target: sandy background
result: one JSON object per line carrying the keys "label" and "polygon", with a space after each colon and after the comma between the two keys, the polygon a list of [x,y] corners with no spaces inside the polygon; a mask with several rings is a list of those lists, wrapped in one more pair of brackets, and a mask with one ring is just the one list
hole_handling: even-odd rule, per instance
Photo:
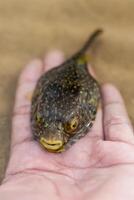
{"label": "sandy background", "polygon": [[85,40],[94,29],[100,27],[104,28],[104,33],[94,47],[91,63],[92,62],[100,80],[103,82],[109,81],[115,84],[120,90],[124,97],[130,117],[134,123],[134,72],[134,0],[67,0],[22,0],[1,0],[0,3],[0,179],[2,178],[7,160],[9,151],[10,135],[10,130],[11,112],[13,105],[14,97],[18,75],[26,63],[33,58],[38,56],[42,57],[46,51],[56,48],[62,49],[65,53],[65,55],[69,56],[81,46]]}

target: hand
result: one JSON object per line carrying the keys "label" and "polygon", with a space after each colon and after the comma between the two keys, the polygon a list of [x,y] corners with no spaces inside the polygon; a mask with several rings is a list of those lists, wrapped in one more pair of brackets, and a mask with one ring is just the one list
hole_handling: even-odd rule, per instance
{"label": "hand", "polygon": [[41,74],[56,65],[60,64],[63,60],[63,55],[58,52],[53,52],[46,56],[44,63],[39,60],[35,60],[27,66],[21,75],[19,80],[12,123],[11,150],[9,162],[4,179],[0,188],[0,199],[7,200],[11,199],[20,200],[71,200],[99,200],[129,200],[134,199],[134,140],[133,129],[126,112],[122,98],[116,88],[109,84],[102,85],[102,102],[103,108],[98,110],[97,117],[92,129],[85,137],[80,140],[64,153],[59,154],[55,154],[44,151],[36,141],[34,141],[32,135],[30,127],[30,116],[31,96],[37,81]]}

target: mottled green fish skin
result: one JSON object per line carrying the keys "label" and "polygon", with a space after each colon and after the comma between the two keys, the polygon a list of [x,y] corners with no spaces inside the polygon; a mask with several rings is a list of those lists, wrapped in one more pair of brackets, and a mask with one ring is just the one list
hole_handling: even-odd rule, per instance
{"label": "mottled green fish skin", "polygon": [[[88,70],[87,66],[87,62],[85,58],[86,49],[87,50],[94,40],[101,32],[101,30],[96,30],[91,36],[80,51],[72,56],[72,57],[60,65],[54,68],[41,76],[36,86],[33,96],[32,100],[31,115],[31,125],[33,134],[35,139],[39,141],[42,136],[48,140],[60,140],[64,141],[63,149],[66,150],[79,139],[86,135],[88,131],[92,126],[95,119],[100,98],[100,91],[98,82],[91,76]],[[77,128],[72,135],[67,133],[65,129],[65,124],[70,121],[73,117],[77,117],[79,119],[79,123]],[[56,152],[61,152],[57,150]]]}

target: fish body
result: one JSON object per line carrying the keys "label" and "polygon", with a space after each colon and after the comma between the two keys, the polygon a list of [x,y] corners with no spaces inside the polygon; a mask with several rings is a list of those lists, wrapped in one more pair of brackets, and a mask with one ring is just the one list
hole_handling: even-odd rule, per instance
{"label": "fish body", "polygon": [[100,33],[101,31],[97,29],[91,36],[80,51],[75,54],[69,59],[63,63],[61,65],[57,66],[41,76],[38,82],[34,92],[32,100],[31,119],[32,131],[35,139],[47,150],[51,152],[61,152],[67,149],[75,143],[79,139],[86,135],[89,128],[91,128],[95,119],[100,98],[100,91],[98,82],[92,77],[88,70],[86,56],[86,51],[94,40]]}

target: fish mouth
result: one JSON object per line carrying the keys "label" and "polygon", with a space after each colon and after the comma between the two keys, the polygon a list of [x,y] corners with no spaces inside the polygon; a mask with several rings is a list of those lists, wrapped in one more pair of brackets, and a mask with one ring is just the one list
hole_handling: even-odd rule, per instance
{"label": "fish mouth", "polygon": [[62,152],[64,148],[63,147],[63,143],[64,145],[63,141],[59,140],[50,140],[46,139],[42,136],[39,141],[42,146],[46,149],[51,152]]}

